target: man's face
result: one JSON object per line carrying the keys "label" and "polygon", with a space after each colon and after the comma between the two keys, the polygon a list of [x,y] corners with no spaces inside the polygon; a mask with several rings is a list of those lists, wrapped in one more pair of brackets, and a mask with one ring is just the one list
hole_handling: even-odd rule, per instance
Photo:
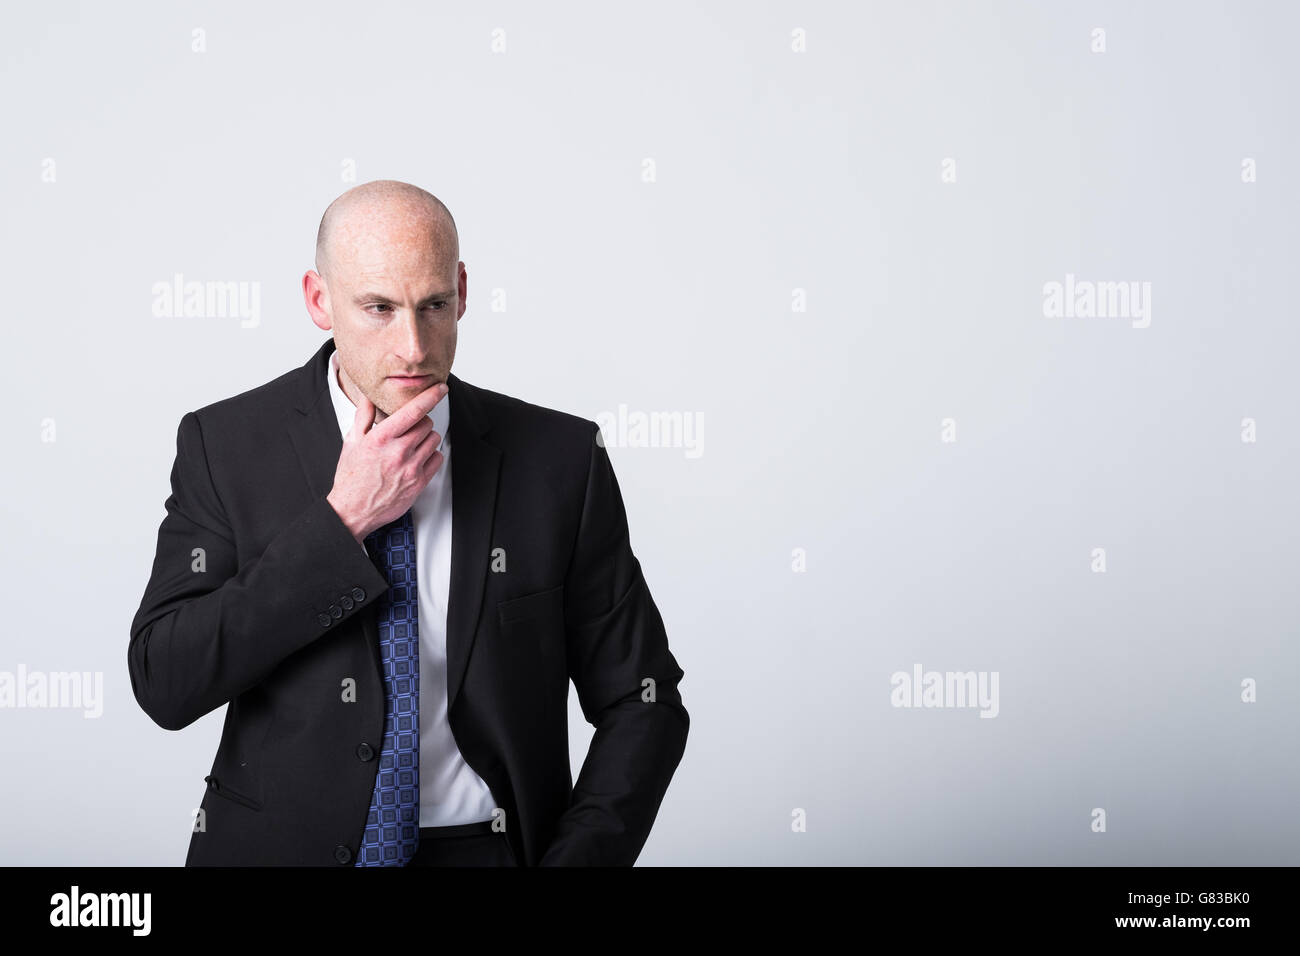
{"label": "man's face", "polygon": [[344,389],[355,402],[354,389],[360,389],[378,409],[376,420],[394,413],[403,404],[435,383],[446,381],[454,359],[459,318],[464,314],[467,279],[464,263],[457,261],[453,250],[426,229],[375,225],[379,227],[358,235],[345,236],[335,245],[320,294],[312,294],[322,280],[314,271],[305,276],[308,306],[317,325],[333,331]]}

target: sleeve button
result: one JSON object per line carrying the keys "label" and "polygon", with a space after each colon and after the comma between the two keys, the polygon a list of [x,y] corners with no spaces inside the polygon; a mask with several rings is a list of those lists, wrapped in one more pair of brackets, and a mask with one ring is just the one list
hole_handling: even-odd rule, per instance
{"label": "sleeve button", "polygon": [[331,617],[325,613],[319,614],[317,619],[322,627],[328,627],[332,622]]}

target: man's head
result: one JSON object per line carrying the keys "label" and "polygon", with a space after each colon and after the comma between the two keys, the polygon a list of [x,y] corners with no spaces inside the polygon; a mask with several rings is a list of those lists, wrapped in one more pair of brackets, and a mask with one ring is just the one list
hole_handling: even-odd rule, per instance
{"label": "man's head", "polygon": [[[378,421],[436,382],[445,382],[454,360],[458,323],[466,308],[467,274],[460,260],[457,229],[450,213],[434,195],[412,185],[387,179],[360,185],[342,194],[326,209],[318,231],[315,268],[302,277],[306,306],[318,328],[333,332],[345,392],[355,401],[358,388],[376,407]],[[393,376],[425,375],[418,383],[402,382]]]}

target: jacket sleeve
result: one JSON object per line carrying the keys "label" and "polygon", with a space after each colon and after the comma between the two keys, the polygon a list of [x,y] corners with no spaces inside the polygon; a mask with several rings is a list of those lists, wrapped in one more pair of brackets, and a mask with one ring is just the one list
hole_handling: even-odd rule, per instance
{"label": "jacket sleeve", "polygon": [[[347,529],[324,495],[317,498],[278,532],[261,555],[238,566],[235,536],[211,478],[199,415],[190,411],[181,419],[165,517],[160,524],[152,572],[130,630],[128,666],[135,699],[152,720],[167,730],[181,729],[260,683],[284,658],[340,626],[387,590],[389,582]],[[345,611],[341,599],[346,593],[354,605]],[[343,613],[338,619],[330,615],[331,604]]]}
{"label": "jacket sleeve", "polygon": [[585,717],[596,729],[568,806],[539,865],[632,865],[643,847],[669,783],[684,752],[690,720],[677,687],[684,674],[669,649],[663,622],[631,548],[624,504],[606,449],[597,440],[599,427],[592,423],[589,473],[575,549],[565,580],[566,651],[569,670]]}

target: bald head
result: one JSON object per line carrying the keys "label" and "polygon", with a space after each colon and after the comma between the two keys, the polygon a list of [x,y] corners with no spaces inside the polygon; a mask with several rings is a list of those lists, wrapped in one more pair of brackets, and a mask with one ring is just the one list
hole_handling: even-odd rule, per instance
{"label": "bald head", "polygon": [[394,180],[378,180],[354,187],[336,198],[326,209],[318,230],[315,259],[316,271],[328,281],[333,270],[375,237],[403,235],[426,241],[452,262],[459,260],[458,234],[452,214],[436,196],[414,185]]}

